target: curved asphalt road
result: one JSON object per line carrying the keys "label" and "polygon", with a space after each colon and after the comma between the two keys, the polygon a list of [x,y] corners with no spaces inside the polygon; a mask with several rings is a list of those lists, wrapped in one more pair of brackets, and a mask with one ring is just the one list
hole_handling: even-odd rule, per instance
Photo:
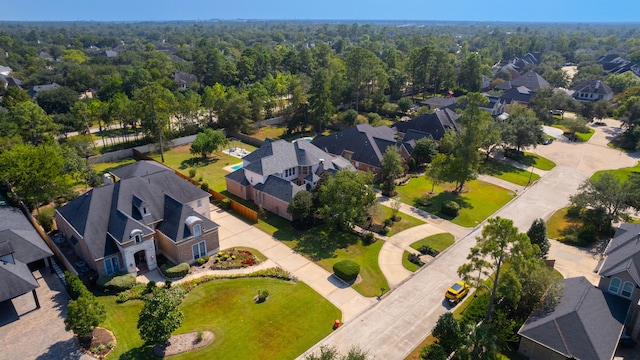
{"label": "curved asphalt road", "polygon": [[[443,302],[443,294],[452,283],[458,280],[456,272],[458,267],[465,262],[469,249],[475,245],[475,237],[480,234],[484,221],[468,235],[457,242],[399,286],[393,291],[385,295],[382,300],[337,330],[310,349],[309,353],[315,351],[322,345],[333,346],[343,353],[356,346],[366,351],[376,359],[404,359],[430,332],[440,315],[450,309]],[[522,231],[526,231],[535,218],[548,218],[554,211],[567,205],[569,198],[593,172],[602,169],[612,169],[636,165],[636,157],[609,148],[605,145],[619,130],[619,123],[609,119],[606,126],[596,128],[596,133],[588,144],[556,142],[547,146],[540,146],[533,151],[556,162],[557,166],[540,179],[535,185],[526,189],[494,215],[512,219],[517,227]],[[297,359],[305,359],[303,354]]]}

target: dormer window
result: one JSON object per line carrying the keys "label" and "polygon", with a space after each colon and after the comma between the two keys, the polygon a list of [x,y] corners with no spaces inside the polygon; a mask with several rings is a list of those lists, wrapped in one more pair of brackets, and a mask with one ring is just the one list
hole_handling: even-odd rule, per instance
{"label": "dormer window", "polygon": [[144,216],[148,214],[148,211],[146,206],[143,206],[142,209],[142,215]]}
{"label": "dormer window", "polygon": [[141,230],[137,229],[136,229],[132,231],[130,235],[130,239],[134,241],[135,244],[137,244],[141,243],[143,239],[142,236],[143,234]]}
{"label": "dormer window", "polygon": [[201,219],[196,216],[190,216],[186,218],[185,224],[189,231],[191,235],[195,238],[202,236],[202,219]]}
{"label": "dormer window", "polygon": [[193,234],[194,238],[200,237],[202,234],[201,224],[194,224],[193,227]]}

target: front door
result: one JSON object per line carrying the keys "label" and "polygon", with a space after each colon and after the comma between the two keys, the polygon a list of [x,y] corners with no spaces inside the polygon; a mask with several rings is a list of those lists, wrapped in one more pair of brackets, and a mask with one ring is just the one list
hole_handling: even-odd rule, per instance
{"label": "front door", "polygon": [[135,253],[134,256],[135,261],[136,265],[136,269],[138,273],[143,273],[149,270],[148,269],[148,268],[146,260],[146,254],[145,250],[142,250]]}

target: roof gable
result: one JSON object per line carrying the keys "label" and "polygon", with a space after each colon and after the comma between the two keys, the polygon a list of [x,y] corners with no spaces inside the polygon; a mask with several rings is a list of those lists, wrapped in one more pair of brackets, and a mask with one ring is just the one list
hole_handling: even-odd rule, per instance
{"label": "roof gable", "polygon": [[625,316],[630,302],[625,299],[606,293],[595,287],[584,277],[563,279],[563,293],[558,303],[553,310],[542,314],[534,314],[529,317],[518,333],[567,357],[573,357],[579,359],[610,360],[617,346],[619,338],[622,332]]}

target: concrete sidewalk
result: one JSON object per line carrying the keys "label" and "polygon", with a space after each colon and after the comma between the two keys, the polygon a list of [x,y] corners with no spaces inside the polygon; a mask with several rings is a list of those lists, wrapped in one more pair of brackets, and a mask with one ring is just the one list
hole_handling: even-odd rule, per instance
{"label": "concrete sidewalk", "polygon": [[276,239],[229,213],[216,208],[212,207],[211,216],[214,221],[220,225],[220,244],[222,249],[242,246],[254,248],[267,256],[272,263],[286,270],[308,285],[328,300],[342,311],[342,321],[345,323],[350,321],[377,302],[377,298],[366,298],[334,277],[331,273],[307,259]]}

